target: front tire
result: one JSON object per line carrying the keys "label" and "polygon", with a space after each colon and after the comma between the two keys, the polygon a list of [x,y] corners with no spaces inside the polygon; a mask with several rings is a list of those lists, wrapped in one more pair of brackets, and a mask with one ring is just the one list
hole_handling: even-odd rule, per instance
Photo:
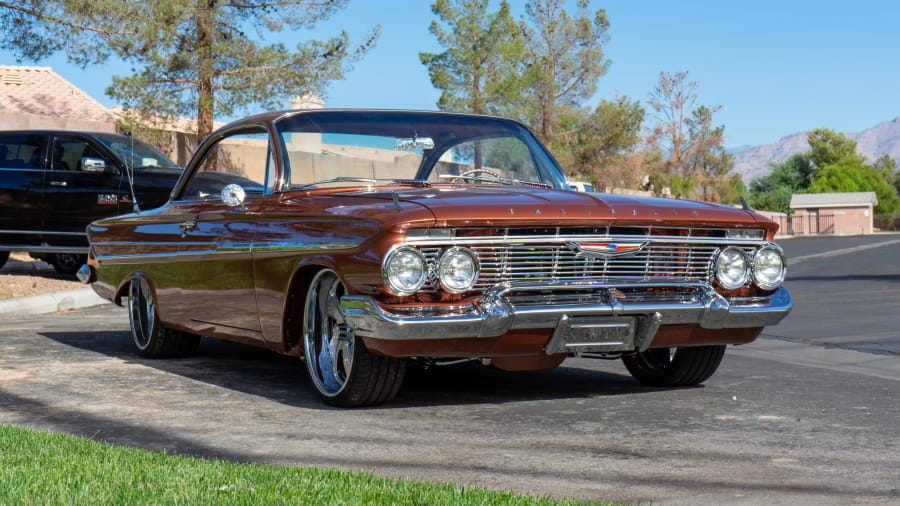
{"label": "front tire", "polygon": [[147,281],[141,278],[136,278],[131,280],[128,293],[128,307],[132,338],[138,355],[149,358],[158,358],[181,357],[193,355],[199,346],[200,336],[170,329],[163,327],[156,311],[156,304]]}
{"label": "front tire", "polygon": [[719,366],[724,355],[726,346],[722,345],[681,348],[667,348],[653,349],[622,357],[624,364],[633,377],[643,384],[658,387],[676,387],[693,386],[701,383],[713,375]]}
{"label": "front tire", "polygon": [[81,266],[85,263],[87,259],[86,255],[82,255],[70,253],[56,253],[49,256],[49,262],[59,274],[68,275],[72,275],[76,273]]}
{"label": "front tire", "polygon": [[345,292],[344,286],[334,271],[323,268],[312,280],[306,299],[304,311],[304,353],[309,376],[320,397],[326,404],[342,407],[354,407],[381,404],[395,397],[404,379],[407,363],[406,359],[371,355],[361,339],[357,338],[344,320],[340,307],[340,298]]}

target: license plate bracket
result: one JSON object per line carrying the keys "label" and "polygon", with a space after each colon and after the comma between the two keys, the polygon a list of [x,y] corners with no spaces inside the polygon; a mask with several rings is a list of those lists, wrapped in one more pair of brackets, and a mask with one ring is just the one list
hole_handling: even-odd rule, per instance
{"label": "license plate bracket", "polygon": [[579,353],[584,352],[593,353],[634,351],[636,347],[635,339],[637,327],[637,318],[633,316],[615,317],[570,317],[563,315],[560,319],[554,332],[545,349],[547,354],[564,353]]}

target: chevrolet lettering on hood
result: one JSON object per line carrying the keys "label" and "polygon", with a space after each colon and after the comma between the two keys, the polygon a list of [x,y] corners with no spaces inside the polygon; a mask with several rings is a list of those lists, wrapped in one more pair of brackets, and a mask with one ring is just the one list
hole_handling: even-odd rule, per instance
{"label": "chevrolet lettering on hood", "polygon": [[[748,343],[790,313],[792,299],[782,284],[786,270],[782,250],[772,241],[778,225],[749,210],[708,203],[573,191],[550,151],[522,124],[507,119],[477,115],[433,112],[322,109],[261,114],[226,125],[202,141],[164,206],[94,222],[89,226],[90,256],[78,275],[103,297],[127,307],[135,353],[147,357],[175,357],[196,353],[201,336],[255,345],[300,358],[313,390],[327,404],[348,407],[382,404],[397,396],[411,363],[425,368],[470,362],[506,371],[547,370],[572,357],[620,359],[639,383],[666,388],[698,385],[715,374],[728,345]],[[404,402],[420,402],[410,397],[436,395],[417,388]]]}

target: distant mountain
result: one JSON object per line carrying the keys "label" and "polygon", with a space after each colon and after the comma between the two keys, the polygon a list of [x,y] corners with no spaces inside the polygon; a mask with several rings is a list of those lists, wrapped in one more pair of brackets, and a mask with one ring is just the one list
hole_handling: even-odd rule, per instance
{"label": "distant mountain", "polygon": [[[810,148],[807,142],[807,131],[790,134],[782,138],[775,143],[749,147],[741,146],[727,150],[734,155],[736,171],[742,174],[744,181],[748,182],[755,177],[766,175],[770,172],[769,162],[781,162],[793,154],[805,152]],[[880,123],[861,132],[845,134],[858,142],[858,152],[866,156],[868,160],[873,160],[884,154],[888,154],[896,159],[900,160],[900,116],[892,120]]]}

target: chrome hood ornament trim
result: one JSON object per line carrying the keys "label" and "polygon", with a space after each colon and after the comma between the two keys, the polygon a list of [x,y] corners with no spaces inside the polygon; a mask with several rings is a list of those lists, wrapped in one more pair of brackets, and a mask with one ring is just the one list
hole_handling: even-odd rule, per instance
{"label": "chrome hood ornament trim", "polygon": [[610,258],[630,255],[635,254],[642,250],[647,244],[647,242],[636,243],[626,242],[580,242],[568,241],[564,244],[576,253],[576,257]]}

